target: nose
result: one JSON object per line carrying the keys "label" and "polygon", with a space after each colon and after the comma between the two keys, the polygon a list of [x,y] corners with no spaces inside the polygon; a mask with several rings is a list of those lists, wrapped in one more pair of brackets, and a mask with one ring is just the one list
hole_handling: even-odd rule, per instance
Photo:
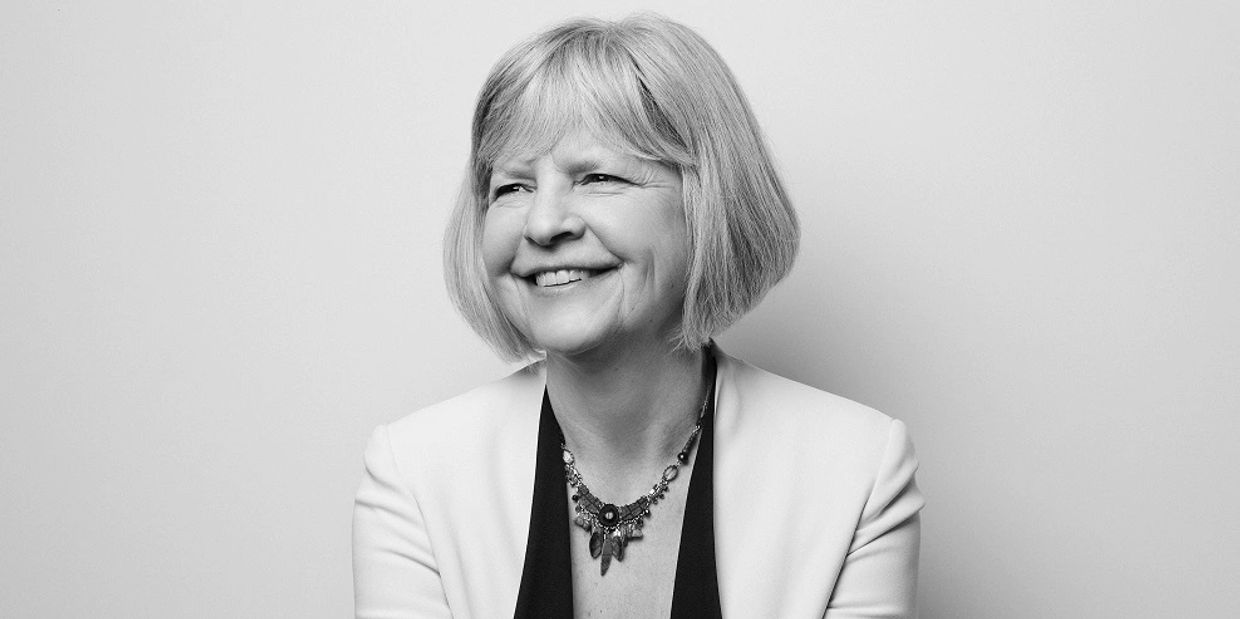
{"label": "nose", "polygon": [[541,246],[549,246],[556,243],[581,237],[585,228],[585,222],[573,209],[571,197],[560,192],[552,191],[536,191],[528,211],[523,232],[524,237],[531,242]]}

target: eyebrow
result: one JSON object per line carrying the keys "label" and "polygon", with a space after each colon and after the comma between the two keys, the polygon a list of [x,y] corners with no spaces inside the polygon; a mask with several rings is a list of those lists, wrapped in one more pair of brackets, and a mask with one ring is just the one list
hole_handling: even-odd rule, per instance
{"label": "eyebrow", "polygon": [[[630,169],[643,163],[639,158],[618,153],[613,157],[601,157],[593,154],[589,154],[569,159],[562,169],[569,174],[578,174],[588,171],[603,168],[617,168]],[[522,158],[510,158],[494,163],[491,171],[492,175],[513,176],[526,176],[530,174],[536,160],[543,155]]]}
{"label": "eyebrow", "polygon": [[491,171],[493,174],[498,173],[503,173],[512,174],[523,170],[527,170],[531,168],[536,157],[532,157],[525,159],[505,158],[494,161],[491,165]]}
{"label": "eyebrow", "polygon": [[590,170],[595,170],[604,167],[604,161],[600,158],[592,157],[587,157],[569,160],[564,169],[570,174],[578,174]]}

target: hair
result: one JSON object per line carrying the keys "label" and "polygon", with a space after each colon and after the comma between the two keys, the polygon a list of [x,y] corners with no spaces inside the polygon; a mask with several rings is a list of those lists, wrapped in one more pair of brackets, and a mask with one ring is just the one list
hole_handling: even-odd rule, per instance
{"label": "hair", "polygon": [[758,124],[734,76],[714,49],[690,28],[656,15],[638,15],[616,22],[579,18],[557,25],[512,48],[493,67],[480,92],[473,117],[470,159],[466,176],[445,233],[445,277],[451,299],[468,323],[504,359],[540,356],[540,352],[503,314],[485,275],[480,248],[492,168],[498,158],[511,152],[547,152],[570,131],[585,130],[623,152],[672,166],[682,177],[684,214],[689,238],[689,269],[680,327],[674,335],[677,346],[698,349],[752,308],[792,268],[799,241],[799,225],[767,149]]}

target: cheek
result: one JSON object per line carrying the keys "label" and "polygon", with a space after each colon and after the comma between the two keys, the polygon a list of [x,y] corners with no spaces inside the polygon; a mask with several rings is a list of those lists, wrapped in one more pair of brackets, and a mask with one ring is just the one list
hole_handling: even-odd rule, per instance
{"label": "cheek", "polygon": [[661,226],[660,247],[665,277],[671,279],[673,287],[678,287],[683,290],[687,275],[690,258],[689,250],[690,246],[690,241],[682,209],[670,209]]}
{"label": "cheek", "polygon": [[488,275],[493,276],[506,273],[515,257],[516,251],[521,239],[520,222],[513,217],[506,217],[504,213],[498,210],[492,210],[487,213],[483,222],[483,226],[481,246],[484,265]]}
{"label": "cheek", "polygon": [[660,287],[665,295],[670,299],[678,299],[682,303],[687,286],[689,261],[686,244],[677,243],[666,247],[660,270]]}

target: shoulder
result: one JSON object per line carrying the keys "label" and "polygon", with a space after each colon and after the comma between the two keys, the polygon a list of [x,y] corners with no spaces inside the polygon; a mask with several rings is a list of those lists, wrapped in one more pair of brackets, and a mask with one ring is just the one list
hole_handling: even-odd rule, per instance
{"label": "shoulder", "polygon": [[[494,616],[516,598],[519,586],[535,467],[535,455],[544,379],[538,370],[524,369],[506,377],[406,415],[376,429],[364,456],[366,468],[355,511],[355,552],[369,574],[358,577],[372,599],[423,599],[439,610],[450,608],[458,615]],[[379,572],[386,574],[378,585],[373,582]],[[428,606],[419,611],[419,616],[429,613]],[[393,590],[393,577],[402,581]]]}
{"label": "shoulder", "polygon": [[721,398],[725,395],[733,399],[733,422],[748,429],[762,427],[762,433],[792,440],[797,444],[807,441],[825,441],[838,448],[857,448],[882,449],[896,425],[903,431],[903,424],[887,415],[868,406],[835,394],[786,378],[720,353],[720,382]]}
{"label": "shoulder", "polygon": [[722,354],[720,361],[719,392],[716,408],[716,435],[724,461],[740,470],[763,471],[764,476],[786,475],[787,470],[796,470],[799,483],[829,487],[845,496],[858,507],[865,503],[868,494],[882,478],[894,475],[910,477],[918,466],[914,449],[904,423],[866,405],[777,375]]}
{"label": "shoulder", "polygon": [[[777,615],[818,614],[827,606],[848,554],[912,517],[923,503],[912,476],[918,466],[903,424],[871,407],[777,375],[720,353],[716,408],[715,467],[716,533],[724,607],[736,608],[741,615],[780,609]],[[755,597],[745,584],[762,575],[776,572],[790,575],[782,588],[773,588],[766,597]],[[752,510],[755,500],[772,506],[766,509]],[[822,597],[788,594],[825,591]],[[751,535],[754,530],[774,532],[763,536]]]}
{"label": "shoulder", "polygon": [[516,408],[519,400],[533,398],[540,401],[545,383],[545,379],[540,364],[531,364],[520,369],[503,378],[487,383],[448,399],[412,412],[396,420],[389,425],[393,432],[425,431],[441,428],[448,430],[478,429],[506,416],[511,408]]}
{"label": "shoulder", "polygon": [[402,469],[427,471],[452,466],[464,466],[478,458],[493,456],[504,450],[504,443],[536,432],[545,380],[540,367],[532,365],[516,371],[506,377],[480,386],[457,396],[412,412],[382,427],[394,456]]}

